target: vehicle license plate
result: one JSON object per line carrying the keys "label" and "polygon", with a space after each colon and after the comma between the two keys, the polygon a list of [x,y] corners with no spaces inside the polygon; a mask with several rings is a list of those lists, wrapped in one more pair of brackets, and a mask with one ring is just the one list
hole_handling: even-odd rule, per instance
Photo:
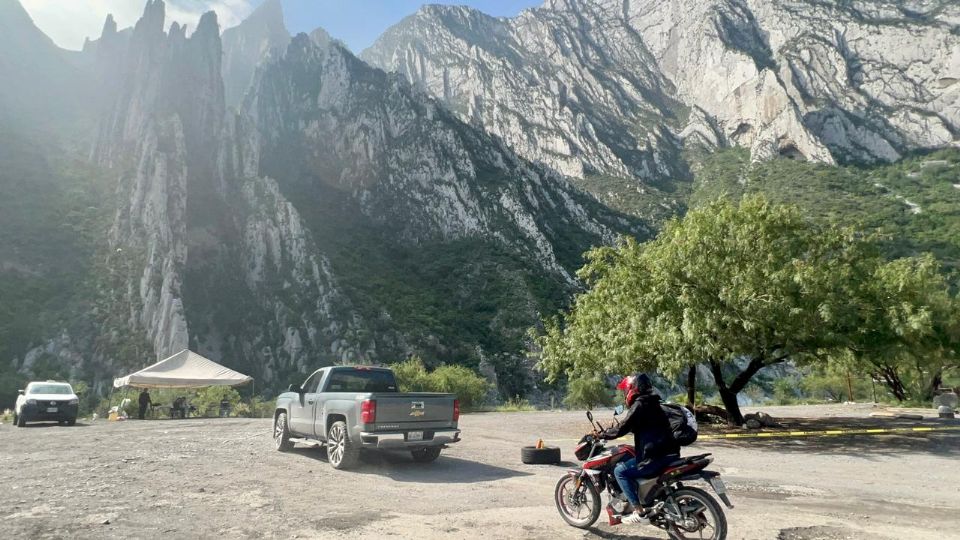
{"label": "vehicle license plate", "polygon": [[56,407],[51,407],[46,409],[48,413],[54,413],[58,412],[58,408]]}
{"label": "vehicle license plate", "polygon": [[413,432],[408,432],[407,439],[409,441],[419,441],[423,440],[423,432],[421,431],[417,431]]}
{"label": "vehicle license plate", "polygon": [[725,494],[727,491],[724,482],[719,478],[713,478],[709,480],[711,485],[717,494]]}

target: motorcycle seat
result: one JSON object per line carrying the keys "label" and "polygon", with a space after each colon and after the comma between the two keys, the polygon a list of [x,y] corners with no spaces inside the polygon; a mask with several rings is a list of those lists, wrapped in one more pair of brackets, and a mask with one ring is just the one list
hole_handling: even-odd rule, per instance
{"label": "motorcycle seat", "polygon": [[704,459],[712,455],[710,452],[703,454],[681,458],[674,461],[667,465],[666,469],[678,467],[697,461]]}

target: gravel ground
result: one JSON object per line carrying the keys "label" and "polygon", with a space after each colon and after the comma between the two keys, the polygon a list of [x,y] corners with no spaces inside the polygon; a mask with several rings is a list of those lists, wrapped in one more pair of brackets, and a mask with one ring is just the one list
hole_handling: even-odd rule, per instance
{"label": "gravel ground", "polygon": [[[367,454],[356,472],[334,471],[320,449],[304,446],[284,455],[273,450],[269,420],[220,419],[80,423],[72,428],[46,424],[22,429],[0,424],[0,538],[382,538],[667,538],[652,526],[607,526],[602,518],[595,529],[586,533],[566,526],[552,504],[552,490],[563,469],[555,466],[526,466],[519,462],[519,447],[541,437],[561,446],[566,460],[572,460],[573,439],[589,428],[581,412],[475,413],[461,418],[464,439],[432,464],[416,464],[406,455]],[[687,452],[713,451],[716,467],[726,478],[736,508],[728,512],[731,539],[833,540],[869,538],[875,540],[960,538],[960,430],[909,435],[716,441],[696,445]],[[764,408],[787,424],[843,426],[905,425],[894,420],[865,418],[874,409],[864,405]],[[922,425],[960,425],[954,421],[924,420]]]}

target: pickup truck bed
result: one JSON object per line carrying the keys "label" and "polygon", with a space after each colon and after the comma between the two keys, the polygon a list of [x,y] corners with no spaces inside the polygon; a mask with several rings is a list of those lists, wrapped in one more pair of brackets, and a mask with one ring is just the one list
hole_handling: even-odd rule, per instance
{"label": "pickup truck bed", "polygon": [[337,468],[348,468],[354,464],[360,449],[408,450],[417,461],[434,461],[444,446],[459,441],[459,405],[455,395],[436,393],[401,393],[396,391],[396,383],[391,371],[383,368],[351,367],[332,367],[319,370],[310,376],[305,383],[279,396],[274,417],[274,437],[279,451],[290,449],[294,440],[317,441],[326,445],[331,464]]}

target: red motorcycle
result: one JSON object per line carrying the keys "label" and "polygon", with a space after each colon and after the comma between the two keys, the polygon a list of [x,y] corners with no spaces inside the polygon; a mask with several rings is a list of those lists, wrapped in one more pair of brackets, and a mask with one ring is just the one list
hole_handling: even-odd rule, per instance
{"label": "red motorcycle", "polygon": [[[705,469],[713,460],[708,453],[679,459],[668,465],[658,477],[640,480],[638,492],[641,500],[653,500],[653,505],[645,516],[651,524],[666,531],[672,539],[726,540],[727,524],[723,510],[714,498],[705,490],[683,484],[690,481],[703,480],[710,486],[728,508],[733,508],[720,474]],[[592,413],[587,412],[587,416],[596,431],[583,437],[575,448],[575,454],[583,463],[580,469],[569,470],[558,482],[555,489],[555,502],[562,518],[570,525],[582,529],[590,528],[599,518],[601,510],[601,493],[605,491],[609,495],[606,509],[610,525],[620,524],[627,501],[614,476],[614,469],[619,462],[636,456],[636,449],[630,445],[618,445],[607,447],[598,434],[605,430],[599,423],[594,421]],[[623,411],[621,406],[614,413],[614,418]]]}

